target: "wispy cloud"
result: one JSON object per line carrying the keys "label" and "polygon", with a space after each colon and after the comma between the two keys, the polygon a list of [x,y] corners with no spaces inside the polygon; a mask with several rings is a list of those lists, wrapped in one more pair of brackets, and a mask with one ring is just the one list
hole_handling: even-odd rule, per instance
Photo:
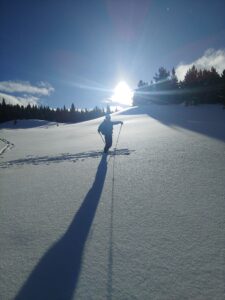
{"label": "wispy cloud", "polygon": [[0,91],[4,92],[13,93],[22,93],[35,94],[41,96],[47,96],[51,94],[54,90],[54,89],[50,84],[45,82],[41,82],[36,85],[31,85],[30,82],[26,81],[3,81],[1,82],[0,83]]}
{"label": "wispy cloud", "polygon": [[188,70],[194,65],[195,65],[197,69],[211,69],[211,67],[215,67],[218,73],[221,74],[222,72],[225,68],[225,49],[216,50],[214,49],[210,49],[206,50],[202,57],[188,64],[181,63],[177,66],[176,70],[176,74],[178,78],[178,80],[184,80],[185,75]]}
{"label": "wispy cloud", "polygon": [[33,105],[37,105],[39,101],[39,98],[31,95],[25,95],[22,97],[18,97],[11,95],[3,93],[0,93],[0,102],[2,102],[4,98],[6,103],[6,104],[19,105],[27,106],[28,104]]}
{"label": "wispy cloud", "polygon": [[35,85],[30,84],[30,82],[26,81],[4,81],[0,82],[0,101],[1,103],[3,98],[5,99],[6,103],[16,105],[20,105],[27,106],[28,104],[33,105],[37,105],[40,100],[41,97],[45,96],[49,96],[54,90],[54,89],[49,83],[45,82],[40,82]]}

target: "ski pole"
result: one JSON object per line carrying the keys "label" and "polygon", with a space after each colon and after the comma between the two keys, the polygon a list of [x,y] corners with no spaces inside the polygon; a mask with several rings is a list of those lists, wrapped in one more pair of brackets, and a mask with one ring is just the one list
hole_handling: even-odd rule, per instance
{"label": "ski pole", "polygon": [[123,123],[122,123],[120,127],[120,128],[118,136],[118,139],[119,141],[119,137],[122,129]]}
{"label": "ski pole", "polygon": [[115,152],[118,144],[119,138],[121,132],[122,126],[124,124],[121,124],[120,128],[117,139],[115,149],[114,147],[114,152]]}
{"label": "ski pole", "polygon": [[103,142],[105,145],[105,142],[100,132],[99,131],[99,135],[100,135]]}

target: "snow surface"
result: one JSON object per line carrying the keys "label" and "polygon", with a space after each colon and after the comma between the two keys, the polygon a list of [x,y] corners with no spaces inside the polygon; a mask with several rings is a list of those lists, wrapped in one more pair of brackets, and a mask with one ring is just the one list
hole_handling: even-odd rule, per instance
{"label": "snow surface", "polygon": [[[69,125],[43,124],[39,121],[23,121],[23,126],[3,124],[0,131],[0,149],[5,149],[0,155],[0,292],[0,299],[178,299],[225,299],[225,111],[219,106],[201,106],[195,107],[151,105],[143,108],[136,107],[115,115],[111,119],[124,121],[116,151],[112,148],[109,156],[101,155],[103,144],[97,132],[97,128],[102,119],[98,119],[78,124]],[[114,131],[114,147],[119,133],[120,125],[116,125]]]}

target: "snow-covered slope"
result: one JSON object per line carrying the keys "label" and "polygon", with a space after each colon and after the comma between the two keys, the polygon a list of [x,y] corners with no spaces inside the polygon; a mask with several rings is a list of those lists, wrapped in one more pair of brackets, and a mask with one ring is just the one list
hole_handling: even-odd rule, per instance
{"label": "snow-covered slope", "polygon": [[30,119],[28,120],[25,119],[21,120],[17,120],[9,121],[4,123],[0,123],[0,130],[1,128],[8,129],[25,129],[37,127],[43,127],[47,128],[51,126],[55,126],[58,124],[55,122],[51,122],[43,120]]}
{"label": "snow-covered slope", "polygon": [[[192,107],[151,105],[147,108],[134,108],[115,115],[111,119],[124,121],[116,151],[111,150],[110,155],[102,156],[101,152],[103,144],[97,132],[97,128],[102,119],[95,120],[73,125],[62,125],[58,127],[54,124],[29,128],[10,129],[2,126],[0,131],[1,149],[6,147],[0,157],[0,241],[0,299],[176,299],[224,299],[225,203],[225,111],[218,106],[208,106]],[[120,125],[116,125],[114,131],[114,147],[118,136]],[[23,127],[33,127],[25,123]]]}

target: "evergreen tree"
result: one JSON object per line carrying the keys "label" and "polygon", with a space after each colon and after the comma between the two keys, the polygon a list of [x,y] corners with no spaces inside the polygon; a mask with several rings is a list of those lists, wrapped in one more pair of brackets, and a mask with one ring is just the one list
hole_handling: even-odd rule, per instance
{"label": "evergreen tree", "polygon": [[178,103],[185,102],[188,106],[189,104],[208,103],[225,103],[225,69],[220,76],[213,66],[210,70],[202,69],[197,69],[194,64],[187,72],[183,81],[179,82],[178,81],[174,67],[171,72],[171,73],[161,66],[153,78],[155,83],[149,85],[145,85],[143,80],[139,80],[138,87],[135,91],[133,99],[133,104],[136,105],[152,102],[173,102]]}
{"label": "evergreen tree", "polygon": [[107,114],[110,114],[111,112],[109,104],[107,104],[106,111]]}
{"label": "evergreen tree", "polygon": [[144,80],[140,80],[138,83],[138,88],[144,87],[148,85],[148,83],[143,81]]}
{"label": "evergreen tree", "polygon": [[3,108],[6,107],[6,103],[4,97],[2,100],[2,106]]}
{"label": "evergreen tree", "polygon": [[165,81],[169,79],[170,74],[171,73],[164,68],[165,67],[161,67],[158,69],[158,73],[155,73],[155,76],[153,78],[156,83],[159,82]]}
{"label": "evergreen tree", "polygon": [[223,105],[225,110],[225,69],[224,69],[221,75],[220,83],[221,81],[220,88],[220,93],[219,98],[220,96],[220,102],[224,104]]}
{"label": "evergreen tree", "polygon": [[194,64],[187,72],[184,79],[183,84],[184,87],[193,87],[197,85],[198,79],[198,72]]}
{"label": "evergreen tree", "polygon": [[178,87],[178,78],[177,78],[175,69],[173,66],[171,73],[171,80],[170,78],[171,82],[171,88],[173,89],[177,89]]}
{"label": "evergreen tree", "polygon": [[11,120],[22,119],[38,119],[51,121],[62,122],[78,122],[95,118],[102,116],[105,114],[103,109],[98,108],[97,106],[92,110],[85,109],[80,111],[76,110],[74,104],[71,105],[71,109],[68,111],[64,105],[63,109],[58,108],[55,110],[51,109],[47,106],[31,106],[30,104],[26,107],[15,105],[6,104],[4,99],[0,105],[0,122],[3,122]]}

